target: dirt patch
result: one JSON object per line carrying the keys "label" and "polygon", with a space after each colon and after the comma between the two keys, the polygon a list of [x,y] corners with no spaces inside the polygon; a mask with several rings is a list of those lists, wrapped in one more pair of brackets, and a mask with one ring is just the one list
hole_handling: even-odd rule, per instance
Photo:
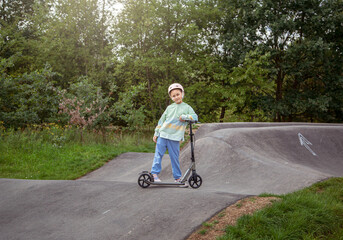
{"label": "dirt patch", "polygon": [[263,208],[271,204],[272,202],[280,200],[280,198],[274,197],[250,197],[241,200],[232,205],[228,207],[206,222],[198,229],[187,238],[187,240],[215,240],[216,238],[225,234],[225,229],[227,225],[235,225],[238,219],[239,218],[244,215],[251,214],[258,210]]}

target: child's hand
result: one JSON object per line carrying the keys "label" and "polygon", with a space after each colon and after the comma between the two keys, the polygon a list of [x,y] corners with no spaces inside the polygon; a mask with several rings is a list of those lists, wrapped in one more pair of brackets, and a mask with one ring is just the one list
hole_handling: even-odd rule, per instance
{"label": "child's hand", "polygon": [[153,139],[154,142],[157,143],[157,136],[154,136]]}
{"label": "child's hand", "polygon": [[179,119],[181,122],[185,122],[186,121],[182,119],[182,116],[180,116]]}

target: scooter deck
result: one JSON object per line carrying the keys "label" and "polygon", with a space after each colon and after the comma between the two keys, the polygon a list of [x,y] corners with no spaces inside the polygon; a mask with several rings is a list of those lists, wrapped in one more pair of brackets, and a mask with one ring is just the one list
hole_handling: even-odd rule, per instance
{"label": "scooter deck", "polygon": [[175,183],[171,182],[145,182],[151,185],[167,185],[174,186],[172,185],[177,186],[184,186],[185,184],[186,183],[182,183],[174,182]]}

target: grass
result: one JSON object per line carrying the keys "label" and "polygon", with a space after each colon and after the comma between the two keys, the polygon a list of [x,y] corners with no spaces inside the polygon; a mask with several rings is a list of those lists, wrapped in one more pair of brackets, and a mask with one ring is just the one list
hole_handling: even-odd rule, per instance
{"label": "grass", "polygon": [[198,232],[200,235],[206,235],[209,229],[213,228],[214,224],[214,223],[205,222],[202,224],[203,228]]}
{"label": "grass", "polygon": [[257,212],[252,215],[246,215],[240,218],[235,226],[227,226],[225,235],[218,238],[219,240],[248,239],[326,239],[328,240],[343,239],[343,178],[333,178],[326,181],[315,184],[308,188],[296,192],[281,196],[282,201],[274,202],[272,206]]}
{"label": "grass", "polygon": [[226,215],[225,211],[223,211],[219,213],[218,216],[220,218],[224,217]]}
{"label": "grass", "polygon": [[200,236],[201,235],[205,235],[206,234],[208,230],[207,229],[203,229],[199,231]]}
{"label": "grass", "polygon": [[28,129],[24,131],[10,131],[2,132],[0,140],[0,178],[35,179],[70,180],[80,177],[91,171],[100,167],[108,161],[125,152],[154,152],[154,144],[151,138],[154,132],[142,133],[133,135],[129,133],[123,134],[107,134],[105,142],[103,136],[96,133],[88,132],[84,132],[84,143],[79,142],[79,131],[76,129],[58,129],[54,126],[46,129],[42,129],[38,130]]}

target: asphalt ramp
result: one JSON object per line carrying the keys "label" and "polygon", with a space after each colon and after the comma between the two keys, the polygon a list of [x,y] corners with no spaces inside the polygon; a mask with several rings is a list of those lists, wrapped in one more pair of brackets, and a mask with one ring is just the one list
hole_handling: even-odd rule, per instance
{"label": "asphalt ramp", "polygon": [[[195,136],[195,154],[197,171],[203,179],[203,184],[199,189],[151,186],[143,190],[137,185],[138,173],[144,170],[150,170],[153,157],[153,153],[124,153],[101,168],[76,181],[35,181],[8,179],[0,179],[0,239],[110,239],[184,239],[206,220],[229,205],[246,196],[266,193],[285,194],[302,188],[324,179],[343,175],[343,124],[267,123],[223,123],[221,124],[206,124],[200,127]],[[169,159],[166,155],[163,160],[163,170],[160,175],[162,181],[172,181],[171,167]],[[181,153],[180,158],[184,173],[190,162],[190,147],[186,146]]]}

